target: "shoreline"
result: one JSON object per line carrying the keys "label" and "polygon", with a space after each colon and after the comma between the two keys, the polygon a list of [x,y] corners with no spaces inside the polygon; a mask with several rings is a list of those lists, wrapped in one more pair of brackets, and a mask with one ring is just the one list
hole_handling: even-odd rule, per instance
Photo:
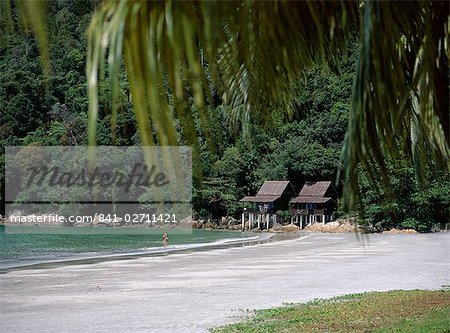
{"label": "shoreline", "polygon": [[[0,267],[0,274],[6,274],[13,271],[55,268],[63,266],[93,264],[110,261],[132,260],[149,257],[158,257],[169,256],[173,254],[194,253],[192,252],[210,251],[216,249],[225,249],[227,248],[262,244],[270,242],[274,242],[301,237],[301,234],[289,234],[261,233],[255,233],[244,238],[226,238],[215,241],[204,243],[193,243],[181,244],[157,247],[139,251],[131,250],[129,252],[119,253],[99,254],[95,255],[78,257],[76,256],[63,259],[51,259],[40,261],[33,263],[21,264],[16,264],[9,266]],[[222,230],[225,232],[232,232],[227,230]]]}
{"label": "shoreline", "polygon": [[125,331],[169,333],[174,332],[205,332],[210,328],[238,321],[246,310],[278,307],[285,303],[302,303],[317,298],[328,298],[340,295],[370,291],[381,291],[397,289],[438,289],[445,285],[450,285],[448,253],[450,241],[450,234],[445,233],[410,235],[381,235],[327,234],[309,233],[298,238],[255,245],[246,245],[156,257],[143,257],[132,260],[105,261],[94,264],[67,265],[51,268],[19,270],[0,275],[0,299],[2,327],[5,331],[50,332],[78,332],[82,331],[111,332],[121,332]]}
{"label": "shoreline", "polygon": [[[449,231],[431,232],[421,233],[392,229],[388,231],[378,232],[355,232],[353,228],[352,231],[337,231],[317,229],[305,229],[294,231],[276,231],[256,230],[244,231],[229,229],[191,229],[195,230],[234,233],[245,233],[250,234],[244,238],[226,238],[205,243],[190,243],[156,247],[143,250],[130,250],[126,252],[122,252],[100,253],[92,255],[85,255],[68,257],[63,259],[47,259],[30,263],[22,264],[14,264],[10,266],[0,266],[0,274],[6,274],[9,272],[21,270],[54,268],[65,266],[90,264],[89,265],[110,261],[133,260],[149,257],[161,257],[168,256],[179,253],[190,253],[244,246],[245,245],[255,245],[299,238],[309,235],[320,234],[327,235],[348,234],[352,234],[358,237],[365,237],[368,235],[419,235],[449,233]],[[120,227],[104,227],[101,226],[93,228],[120,229]],[[46,228],[56,227],[53,225],[39,227]]]}

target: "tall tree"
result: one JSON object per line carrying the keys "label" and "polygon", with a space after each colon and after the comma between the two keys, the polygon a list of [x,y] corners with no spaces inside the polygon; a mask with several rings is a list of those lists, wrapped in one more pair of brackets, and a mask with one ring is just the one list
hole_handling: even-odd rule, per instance
{"label": "tall tree", "polygon": [[[87,71],[90,105],[90,142],[94,144],[98,114],[98,78],[107,56],[113,100],[117,99],[120,62],[124,59],[142,144],[177,144],[177,138],[174,117],[178,118],[187,143],[196,146],[198,133],[192,125],[193,117],[185,102],[187,95],[194,97],[203,131],[208,140],[209,149],[215,150],[211,120],[206,111],[205,99],[211,98],[210,79],[221,93],[224,103],[239,111],[246,134],[246,125],[252,121],[269,121],[271,110],[280,105],[290,111],[292,82],[319,55],[330,63],[349,30],[360,28],[360,51],[356,78],[354,83],[352,108],[343,152],[346,183],[350,185],[351,190],[344,193],[358,194],[357,168],[360,163],[375,177],[370,161],[376,161],[386,187],[390,187],[382,151],[395,158],[398,147],[403,149],[413,161],[419,175],[423,175],[423,161],[430,157],[448,168],[449,147],[449,101],[448,62],[450,55],[448,44],[449,26],[449,2],[442,1],[389,2],[385,1],[343,2],[316,1],[312,2],[258,1],[212,2],[156,2],[121,0],[101,2],[92,18],[89,30]],[[25,14],[36,13],[30,21],[35,30],[42,36],[42,2],[25,1]],[[170,112],[167,90],[172,93],[175,113]],[[41,50],[45,50],[46,38],[41,37]],[[350,195],[346,197],[347,203],[352,203],[354,196]],[[113,117],[117,110],[113,101]]]}

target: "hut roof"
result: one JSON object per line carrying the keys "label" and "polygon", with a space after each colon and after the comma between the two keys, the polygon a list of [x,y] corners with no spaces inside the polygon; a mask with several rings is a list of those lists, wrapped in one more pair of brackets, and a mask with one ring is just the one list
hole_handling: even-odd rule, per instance
{"label": "hut roof", "polygon": [[333,193],[328,190],[332,189],[335,194],[337,192],[332,185],[332,181],[316,181],[318,182],[311,181],[307,181],[300,192],[299,196],[295,197],[290,203],[325,203],[331,201],[335,201]]}
{"label": "hut roof", "polygon": [[273,202],[277,200],[277,199],[281,197],[281,195],[258,195],[254,196],[247,196],[240,200],[240,202],[259,202],[263,203],[268,202]]}
{"label": "hut roof", "polygon": [[273,202],[280,198],[288,189],[293,195],[294,190],[292,186],[289,181],[265,181],[255,196],[247,196],[240,200],[240,202]]}
{"label": "hut roof", "polygon": [[329,201],[333,199],[329,197],[311,196],[306,196],[302,195],[295,198],[290,202],[293,203],[324,203]]}
{"label": "hut roof", "polygon": [[306,182],[301,191],[299,194],[299,197],[303,196],[314,197],[324,197],[327,191],[331,185],[331,181],[319,181],[315,182],[309,181],[310,182]]}
{"label": "hut roof", "polygon": [[276,195],[281,196],[286,189],[290,184],[290,182],[288,181],[265,181],[261,188],[259,190],[257,194],[257,196],[259,195],[263,196],[268,195]]}

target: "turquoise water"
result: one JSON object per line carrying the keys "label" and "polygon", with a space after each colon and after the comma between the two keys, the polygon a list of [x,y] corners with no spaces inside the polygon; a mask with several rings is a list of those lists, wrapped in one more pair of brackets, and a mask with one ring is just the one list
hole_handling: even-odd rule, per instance
{"label": "turquoise water", "polygon": [[193,230],[188,232],[168,231],[169,245],[164,247],[162,243],[162,235],[164,230],[117,228],[113,229],[109,228],[107,234],[103,228],[81,227],[76,228],[70,227],[30,227],[8,227],[0,232],[0,268],[8,268],[47,262],[118,255],[132,255],[158,253],[177,249],[192,248],[241,241],[254,238],[250,233],[216,230]]}

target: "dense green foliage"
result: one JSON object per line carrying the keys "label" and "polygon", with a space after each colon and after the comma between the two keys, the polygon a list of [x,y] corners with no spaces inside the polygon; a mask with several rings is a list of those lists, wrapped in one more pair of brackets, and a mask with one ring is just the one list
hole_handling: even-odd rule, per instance
{"label": "dense green foliage", "polygon": [[[254,194],[265,180],[290,179],[297,192],[306,180],[335,180],[341,165],[341,152],[348,121],[352,87],[357,64],[358,45],[356,36],[350,34],[345,52],[336,55],[333,69],[326,66],[319,59],[296,81],[291,94],[291,111],[273,109],[269,119],[251,119],[248,136],[240,135],[241,125],[238,117],[233,116],[243,111],[238,108],[231,110],[222,103],[217,87],[209,87],[212,93],[207,108],[208,116],[216,120],[209,123],[216,128],[206,128],[192,98],[185,102],[192,111],[191,125],[198,134],[194,150],[194,209],[198,216],[215,218],[225,215],[237,215],[242,207],[238,201],[242,196]],[[49,77],[42,74],[36,40],[28,31],[20,31],[18,14],[13,10],[14,32],[6,32],[7,26],[1,21],[1,34],[9,36],[0,43],[0,108],[1,112],[0,143],[2,147],[10,145],[87,145],[87,114],[88,104],[85,69],[86,47],[85,31],[93,10],[92,3],[75,1],[50,2],[48,26],[51,68]],[[380,178],[371,182],[365,172],[361,172],[361,189],[367,220],[378,228],[400,225],[425,231],[430,229],[432,223],[448,221],[450,193],[447,172],[437,172],[434,165],[429,164],[430,182],[420,187],[413,168],[405,158],[389,164],[394,192],[390,200],[384,197]],[[99,90],[99,121],[97,127],[97,145],[132,145],[140,143],[127,80],[123,69],[119,80],[118,113],[113,120],[110,88],[103,82]],[[182,127],[174,109],[174,105],[170,105],[180,143],[188,143],[186,127]],[[216,139],[215,146],[204,135],[209,132]],[[1,177],[5,173],[2,162]]]}
{"label": "dense green foliage", "polygon": [[447,223],[450,215],[450,182],[447,170],[436,170],[435,166],[430,162],[426,171],[430,180],[427,184],[422,184],[418,181],[413,167],[407,164],[405,159],[394,161],[386,159],[392,186],[392,193],[385,193],[378,180],[370,180],[366,173],[360,172],[362,200],[362,206],[365,210],[365,224],[376,230],[382,230],[393,227],[409,228],[421,231],[430,231],[434,224]]}
{"label": "dense green foliage", "polygon": [[202,193],[202,206],[208,207],[214,218],[221,214],[234,214],[240,210],[239,199],[246,195],[254,194],[265,180],[289,179],[298,191],[306,180],[313,179],[334,180],[340,167],[340,155],[348,119],[348,111],[355,60],[355,43],[348,50],[349,54],[343,56],[340,73],[334,73],[323,66],[317,65],[305,72],[304,77],[299,79],[295,89],[296,93],[292,103],[294,107],[292,118],[286,119],[281,110],[273,115],[269,126],[254,124],[251,128],[249,141],[241,136],[236,143],[229,143],[225,148],[222,156],[208,159],[214,161],[206,173],[207,181]]}

